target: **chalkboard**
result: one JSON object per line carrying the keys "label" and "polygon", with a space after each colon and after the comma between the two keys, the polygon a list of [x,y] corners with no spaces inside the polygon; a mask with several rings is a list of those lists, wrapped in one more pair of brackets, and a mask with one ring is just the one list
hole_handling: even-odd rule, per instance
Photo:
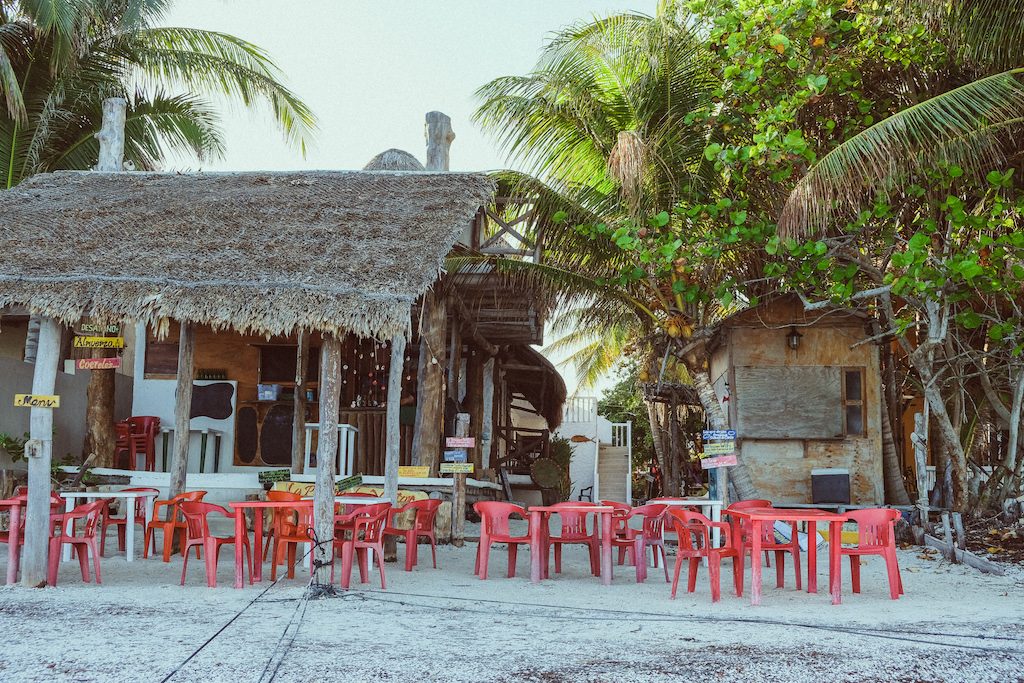
{"label": "chalkboard", "polygon": [[[264,345],[259,347],[260,351],[260,363],[259,382],[264,384],[271,383],[294,383],[296,370],[296,360],[297,346],[279,345]],[[307,381],[317,381],[319,373],[319,348],[310,348],[307,364]]]}
{"label": "chalkboard", "polygon": [[234,393],[234,387],[228,382],[205,385],[193,385],[190,418],[204,417],[216,420],[223,420],[229,418],[232,413],[231,399]]}
{"label": "chalkboard", "polygon": [[156,342],[151,340],[146,344],[144,371],[145,375],[177,375],[179,345],[175,343]]}
{"label": "chalkboard", "polygon": [[255,463],[258,447],[258,422],[256,409],[249,407],[243,407],[238,410],[236,421],[236,438],[238,458],[241,464],[250,465]]}
{"label": "chalkboard", "polygon": [[292,406],[274,405],[264,418],[260,433],[260,458],[264,463],[272,465],[290,465],[291,457],[293,410]]}

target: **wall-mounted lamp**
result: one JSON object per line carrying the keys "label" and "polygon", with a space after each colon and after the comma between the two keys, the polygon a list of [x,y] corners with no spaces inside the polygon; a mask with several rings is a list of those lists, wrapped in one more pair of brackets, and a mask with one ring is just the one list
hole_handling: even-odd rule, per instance
{"label": "wall-mounted lamp", "polygon": [[791,327],[789,332],[786,337],[788,349],[796,350],[799,348],[803,335],[799,333],[795,327]]}

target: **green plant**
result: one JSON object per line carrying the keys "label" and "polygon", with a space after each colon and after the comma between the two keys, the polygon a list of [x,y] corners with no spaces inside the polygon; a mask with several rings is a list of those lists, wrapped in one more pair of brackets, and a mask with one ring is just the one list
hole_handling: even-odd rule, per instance
{"label": "green plant", "polygon": [[24,459],[25,455],[25,444],[29,438],[29,434],[25,433],[23,438],[13,436],[6,433],[0,432],[0,448],[2,448],[11,456],[12,460],[17,461]]}
{"label": "green plant", "polygon": [[572,484],[569,473],[571,460],[573,456],[573,452],[571,444],[568,439],[561,437],[553,437],[550,442],[550,456],[559,466],[563,473],[562,479],[558,487],[559,497],[560,500],[568,500],[571,494],[572,488]]}

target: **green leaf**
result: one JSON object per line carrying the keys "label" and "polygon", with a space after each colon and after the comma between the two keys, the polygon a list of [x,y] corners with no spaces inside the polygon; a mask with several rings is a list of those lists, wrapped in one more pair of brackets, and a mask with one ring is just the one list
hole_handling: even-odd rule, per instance
{"label": "green leaf", "polygon": [[555,213],[552,217],[552,221],[555,223],[564,223],[568,218],[568,212],[560,210]]}
{"label": "green leaf", "polygon": [[667,211],[663,211],[655,216],[655,221],[658,227],[663,227],[667,225],[670,220],[670,216]]}
{"label": "green leaf", "polygon": [[981,326],[983,320],[978,313],[971,310],[960,313],[957,317],[958,322],[967,329],[976,329]]}
{"label": "green leaf", "polygon": [[958,178],[962,176],[964,172],[960,166],[953,164],[948,169],[948,173],[951,178]]}
{"label": "green leaf", "polygon": [[704,156],[708,161],[712,161],[721,153],[722,149],[722,145],[717,143],[713,143],[704,150]]}
{"label": "green leaf", "polygon": [[747,216],[747,212],[742,210],[740,211],[735,211],[730,214],[732,221],[734,225],[741,225],[746,222]]}

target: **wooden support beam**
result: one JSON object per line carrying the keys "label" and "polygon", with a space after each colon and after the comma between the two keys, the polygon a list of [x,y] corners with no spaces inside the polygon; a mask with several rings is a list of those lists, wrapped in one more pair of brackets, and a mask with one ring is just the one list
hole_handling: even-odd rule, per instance
{"label": "wooden support beam", "polygon": [[174,447],[170,469],[170,498],[186,491],[186,483],[190,436],[189,427],[194,376],[195,328],[192,323],[181,321],[180,326],[177,380],[175,392],[175,418]]}
{"label": "wooden support beam", "polygon": [[306,330],[299,330],[297,340],[295,386],[294,392],[291,473],[300,474],[304,471],[305,449],[306,375],[308,370],[309,334]]}
{"label": "wooden support beam", "polygon": [[320,426],[317,453],[317,468],[314,488],[313,525],[317,544],[314,549],[314,583],[329,583],[333,561],[335,473],[335,460],[338,449],[338,425],[340,410],[340,386],[342,346],[338,337],[331,335],[324,337],[321,347],[319,402],[320,409],[319,422]]}
{"label": "wooden support beam", "polygon": [[437,477],[443,421],[446,356],[446,329],[447,308],[445,299],[437,295],[432,289],[423,295],[421,310],[417,393],[416,402],[417,408],[414,425],[413,460],[417,465],[430,467],[430,476]]}
{"label": "wooden support beam", "polygon": [[[95,467],[115,467],[116,432],[114,424],[115,406],[115,369],[110,369],[91,370],[86,395],[86,436],[82,456],[86,458],[92,456]],[[105,98],[102,103],[102,122],[100,131],[95,136],[99,143],[98,163],[95,170],[102,172],[122,172],[124,167],[125,123],[127,102],[122,97]],[[92,353],[93,358],[102,358],[112,355],[110,351],[96,348]]]}
{"label": "wooden support beam", "polygon": [[470,339],[491,357],[496,356],[500,349],[495,345],[490,343],[479,331],[474,321],[475,317],[468,309],[462,299],[455,294],[449,297],[459,315],[461,329],[466,337]]}
{"label": "wooden support beam", "polygon": [[393,505],[397,504],[398,480],[398,470],[400,463],[400,417],[402,386],[406,340],[403,334],[393,336],[391,343],[391,353],[386,396],[386,432],[384,482],[384,495]]}
{"label": "wooden support beam", "polygon": [[[481,465],[481,469],[487,469],[491,467],[494,426],[495,372],[496,362],[494,358],[488,358],[483,366],[483,378],[481,430],[479,436],[479,445]],[[476,474],[479,479],[482,472]]]}
{"label": "wooden support beam", "polygon": [[455,137],[450,117],[438,111],[431,111],[426,114],[426,171],[448,171],[450,164],[450,147]]}
{"label": "wooden support beam", "polygon": [[[451,541],[454,546],[461,548],[464,544],[465,532],[466,482],[467,477],[466,473],[455,473],[453,483],[452,512],[452,526]],[[456,418],[455,436],[460,437],[468,436],[470,415],[466,413],[459,413]]]}
{"label": "wooden support beam", "polygon": [[[30,439],[25,448],[28,461],[28,493],[23,558],[21,564],[23,586],[40,587],[46,585],[48,564],[49,540],[51,535],[50,518],[51,469],[53,428],[53,408],[32,408],[30,416]],[[60,327],[55,319],[40,316],[39,336],[33,378],[32,391],[33,395],[54,395],[59,357]]]}
{"label": "wooden support beam", "polygon": [[453,317],[452,324],[449,330],[447,376],[447,396],[458,404],[460,401],[460,385],[462,365],[462,337],[460,331],[461,326],[457,317]]}
{"label": "wooden support beam", "polygon": [[482,451],[481,445],[484,420],[484,352],[477,348],[471,347],[467,356],[466,367],[466,392],[463,407],[470,417],[469,434],[477,439],[477,447],[472,450],[472,461],[477,472],[481,471],[482,465],[481,455]]}

